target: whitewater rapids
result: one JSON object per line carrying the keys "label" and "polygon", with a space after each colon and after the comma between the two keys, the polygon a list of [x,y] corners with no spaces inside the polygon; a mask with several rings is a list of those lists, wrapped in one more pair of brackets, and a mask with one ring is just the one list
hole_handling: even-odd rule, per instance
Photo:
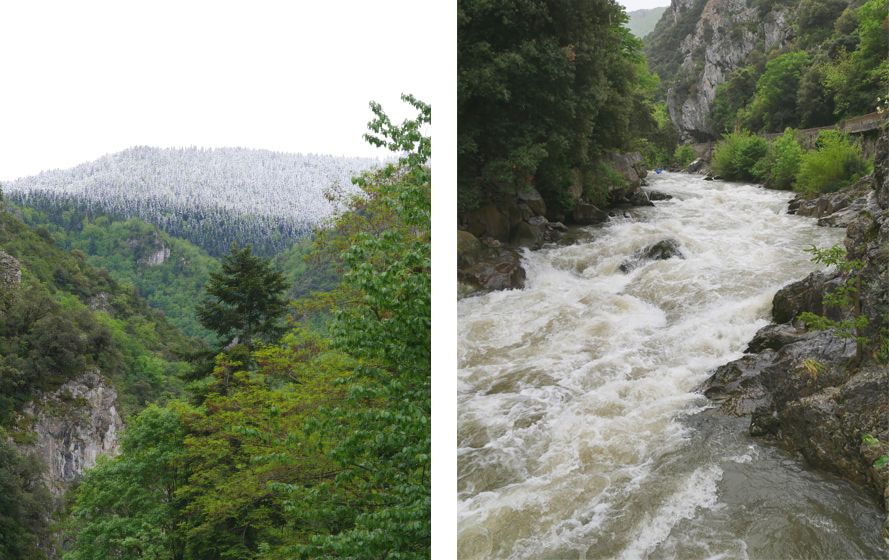
{"label": "whitewater rapids", "polygon": [[[460,559],[627,558],[877,558],[889,553],[879,542],[880,510],[864,491],[831,475],[807,471],[795,458],[746,435],[747,420],[699,413],[710,405],[695,389],[714,368],[739,357],[755,332],[769,322],[772,297],[779,288],[815,270],[804,248],[841,243],[843,230],[817,227],[814,220],[785,213],[790,194],[738,183],[708,182],[697,176],[667,173],[651,178],[651,188],[674,196],[652,208],[640,208],[601,227],[587,229],[584,241],[525,253],[526,288],[462,299],[459,303],[458,456],[458,550]],[[684,257],[645,262],[625,275],[619,266],[641,249],[664,239],[676,240]]]}

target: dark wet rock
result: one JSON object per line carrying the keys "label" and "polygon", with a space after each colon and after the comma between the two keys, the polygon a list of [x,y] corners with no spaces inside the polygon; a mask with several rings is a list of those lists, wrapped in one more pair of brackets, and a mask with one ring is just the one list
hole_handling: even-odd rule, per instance
{"label": "dark wet rock", "polygon": [[525,282],[525,271],[521,265],[521,258],[516,251],[504,246],[496,239],[486,238],[483,242],[467,231],[457,230],[457,279],[463,286],[461,290],[465,294],[474,293],[480,291],[503,290],[523,287]]}
{"label": "dark wet rock", "polygon": [[831,193],[827,193],[811,199],[805,198],[799,195],[788,203],[788,213],[803,216],[818,218],[818,225],[833,227],[847,227],[866,207],[874,205],[874,197],[871,190],[871,184],[872,178],[869,176],[864,178],[850,188]]}
{"label": "dark wet rock", "polygon": [[533,224],[525,221],[521,222],[514,228],[510,241],[514,246],[527,247],[534,249],[540,249],[546,240],[546,219],[543,217],[543,223]]}
{"label": "dark wet rock", "polygon": [[634,206],[654,206],[646,192],[640,189],[641,190],[634,191],[631,195],[627,197],[627,201]]}
{"label": "dark wet rock", "polygon": [[702,170],[705,166],[707,162],[704,158],[698,158],[690,163],[685,170],[689,173],[696,173]]}
{"label": "dark wet rock", "polygon": [[546,206],[540,193],[532,187],[527,187],[516,194],[518,199],[518,200],[526,204],[536,215],[545,216],[546,214]]}
{"label": "dark wet rock", "polygon": [[875,162],[873,175],[874,179],[873,186],[875,193],[878,206],[883,209],[889,209],[889,134],[885,130],[877,141]]}
{"label": "dark wet rock", "polygon": [[495,204],[490,203],[471,211],[466,214],[466,230],[477,238],[486,237],[491,237],[503,241],[509,240],[510,222],[508,214]]}
{"label": "dark wet rock", "polygon": [[461,230],[457,230],[457,259],[458,267],[467,267],[472,265],[479,260],[483,254],[483,246],[479,239],[469,232]]}
{"label": "dark wet rock", "polygon": [[650,201],[654,201],[669,200],[673,198],[672,195],[655,190],[647,190],[648,198]]}
{"label": "dark wet rock", "polygon": [[464,260],[464,266],[458,266],[458,282],[462,285],[461,294],[466,295],[479,292],[494,291],[508,289],[519,289],[524,287],[525,272],[521,265],[521,258],[517,250],[502,246],[485,246],[468,261]]}
{"label": "dark wet rock", "polygon": [[623,262],[619,267],[622,272],[627,273],[639,266],[642,262],[650,260],[666,260],[675,257],[682,259],[685,258],[679,247],[679,243],[674,239],[665,239],[636,252],[631,258]]}
{"label": "dark wet rock", "polygon": [[838,338],[830,331],[819,331],[796,337],[788,344],[775,349],[765,347],[760,353],[752,353],[718,368],[700,388],[705,396],[721,403],[721,409],[728,414],[739,415],[753,414],[758,418],[778,412],[790,401],[816,393],[822,389],[840,384],[846,379],[846,369],[855,359],[855,345],[853,341]]}
{"label": "dark wet rock", "polygon": [[759,353],[767,349],[775,350],[792,343],[797,342],[807,337],[811,337],[813,333],[789,324],[771,324],[764,327],[758,331],[748,345],[744,353]]}
{"label": "dark wet rock", "polygon": [[706,181],[713,181],[714,179],[714,177],[713,176],[708,174],[703,179]]}
{"label": "dark wet rock", "polygon": [[838,319],[838,310],[824,307],[822,300],[827,290],[832,290],[840,284],[841,280],[838,275],[829,275],[822,272],[814,272],[802,280],[788,285],[780,289],[773,298],[772,319],[777,323],[787,323],[794,320],[801,313],[806,311]]}
{"label": "dark wet rock", "polygon": [[578,225],[591,225],[601,223],[608,220],[608,213],[591,204],[581,203],[577,203],[571,213],[571,221]]}

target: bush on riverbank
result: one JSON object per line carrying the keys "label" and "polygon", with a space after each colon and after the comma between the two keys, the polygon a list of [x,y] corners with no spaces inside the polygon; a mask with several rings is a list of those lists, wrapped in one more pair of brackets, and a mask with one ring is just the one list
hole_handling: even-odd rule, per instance
{"label": "bush on riverbank", "polygon": [[673,163],[683,169],[685,168],[697,158],[697,155],[694,149],[691,145],[684,144],[676,147],[673,156]]}
{"label": "bush on riverbank", "polygon": [[788,189],[792,188],[801,163],[804,152],[796,138],[793,129],[787,128],[783,135],[774,140],[769,146],[765,157],[755,164],[753,171],[754,175],[770,188],[781,189]]}
{"label": "bush on riverbank", "polygon": [[712,160],[712,168],[714,173],[730,180],[755,180],[754,167],[766,154],[768,150],[768,142],[763,138],[745,131],[727,133],[714,149]]}
{"label": "bush on riverbank", "polygon": [[819,133],[816,149],[805,153],[800,162],[800,166],[795,178],[795,190],[805,195],[812,196],[823,193],[834,192],[856,181],[862,176],[868,173],[870,165],[864,158],[859,144],[851,141],[847,135],[835,130],[829,130]]}

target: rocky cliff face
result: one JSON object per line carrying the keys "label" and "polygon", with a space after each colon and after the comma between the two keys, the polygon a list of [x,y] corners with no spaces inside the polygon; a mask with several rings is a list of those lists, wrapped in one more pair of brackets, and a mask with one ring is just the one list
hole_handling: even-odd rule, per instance
{"label": "rocky cliff face", "polygon": [[646,51],[653,68],[665,81],[672,82],[667,92],[667,103],[670,114],[683,140],[703,141],[716,136],[709,123],[709,115],[718,85],[724,82],[733,70],[742,66],[748,55],[756,49],[766,52],[783,45],[792,37],[791,7],[776,5],[762,9],[745,0],[673,0],[671,5],[646,43]]}
{"label": "rocky cliff face", "polygon": [[[869,343],[858,349],[854,340],[839,337],[832,331],[808,331],[795,318],[802,310],[840,318],[841,311],[823,308],[822,297],[845,281],[838,273],[817,273],[778,292],[774,300],[773,317],[777,324],[767,326],[756,335],[744,357],[717,369],[701,388],[707,396],[720,402],[723,411],[730,414],[751,415],[750,434],[774,439],[804,456],[812,466],[833,471],[872,487],[889,512],[889,425],[889,367],[887,363],[889,316],[889,131],[885,131],[879,141],[872,191],[864,193],[855,201],[844,203],[847,208],[859,207],[856,218],[848,221],[846,247],[849,259],[861,259],[865,265],[860,274],[860,309],[854,313],[868,316],[869,325],[862,333]],[[838,198],[832,194],[828,204],[811,204],[813,210],[825,206],[825,212],[831,211]],[[889,520],[887,516],[882,535],[889,543]]]}
{"label": "rocky cliff face", "polygon": [[124,425],[117,411],[117,392],[98,372],[88,372],[66,383],[54,392],[44,395],[31,404],[25,411],[26,416],[30,417],[36,439],[33,443],[21,446],[22,453],[34,453],[47,465],[44,477],[47,486],[55,496],[59,496],[87,469],[95,465],[97,458],[102,454],[115,455],[119,452],[118,436]]}
{"label": "rocky cliff face", "polygon": [[7,253],[0,251],[0,287],[9,288],[13,288],[21,283],[21,267],[19,261]]}

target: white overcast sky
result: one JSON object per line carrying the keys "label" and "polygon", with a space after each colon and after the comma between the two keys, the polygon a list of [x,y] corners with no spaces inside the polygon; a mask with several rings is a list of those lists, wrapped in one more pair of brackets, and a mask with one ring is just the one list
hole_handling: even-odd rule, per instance
{"label": "white overcast sky", "polygon": [[670,0],[618,0],[618,3],[624,6],[628,12],[641,9],[646,9],[658,7],[669,6],[670,4]]}
{"label": "white overcast sky", "polygon": [[405,91],[431,103],[436,65],[430,55],[435,46],[429,30],[436,20],[432,0],[324,1],[104,1],[51,2],[32,0],[0,3],[0,181],[33,174],[45,169],[69,167],[132,146],[237,146],[295,152],[382,156],[386,154],[367,145],[361,137],[371,116],[368,101],[377,100],[399,121],[410,114],[398,98]]}

